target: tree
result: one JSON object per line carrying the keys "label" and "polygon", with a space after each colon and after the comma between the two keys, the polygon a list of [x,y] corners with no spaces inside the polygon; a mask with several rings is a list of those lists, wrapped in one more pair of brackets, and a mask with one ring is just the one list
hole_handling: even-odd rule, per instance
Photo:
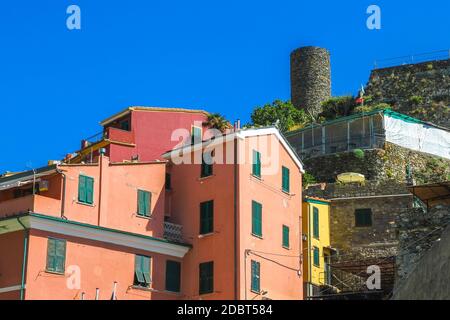
{"label": "tree", "polygon": [[356,106],[355,98],[351,96],[343,96],[341,97],[333,97],[326,101],[322,102],[322,113],[319,114],[319,118],[323,118],[326,120],[333,120],[337,118],[351,115]]}
{"label": "tree", "polygon": [[253,122],[249,125],[258,126],[271,126],[276,124],[281,132],[286,132],[297,127],[303,127],[309,123],[308,117],[303,110],[299,110],[293,106],[293,104],[289,101],[276,100],[271,104],[267,104],[261,107],[256,107],[251,115],[251,120]]}
{"label": "tree", "polygon": [[228,129],[232,127],[229,121],[224,118],[221,114],[217,113],[213,113],[213,114],[208,115],[208,118],[206,123],[205,123],[209,128],[216,129],[222,132],[223,133]]}

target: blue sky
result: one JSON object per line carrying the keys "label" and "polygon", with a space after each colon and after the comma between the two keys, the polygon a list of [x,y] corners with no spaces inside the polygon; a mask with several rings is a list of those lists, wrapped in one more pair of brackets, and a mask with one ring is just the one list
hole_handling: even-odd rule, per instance
{"label": "blue sky", "polygon": [[[0,102],[3,118],[1,129],[0,172],[43,166],[48,159],[60,159],[66,154],[77,150],[81,139],[100,132],[99,121],[131,105],[198,108],[221,113],[231,120],[239,118],[246,122],[253,108],[276,99],[289,99],[289,52],[297,47],[305,45],[325,46],[332,52],[333,95],[355,93],[362,83],[366,83],[374,60],[450,48],[450,2],[446,0],[410,1],[403,0],[311,1],[235,1],[133,0],[129,1],[79,0],[17,1],[4,2],[0,8]],[[366,28],[366,9],[371,4],[380,5],[382,12],[382,30],[372,32]],[[69,31],[66,27],[66,8],[72,4],[80,5],[82,17],[82,31]]]}

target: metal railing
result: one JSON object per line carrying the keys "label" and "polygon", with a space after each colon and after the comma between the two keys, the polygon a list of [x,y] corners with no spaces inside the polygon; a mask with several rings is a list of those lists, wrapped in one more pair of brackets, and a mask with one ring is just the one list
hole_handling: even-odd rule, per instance
{"label": "metal railing", "polygon": [[164,222],[164,237],[165,239],[170,241],[182,243],[183,241],[182,229],[182,225],[175,224],[167,222]]}
{"label": "metal railing", "polygon": [[425,53],[415,54],[404,56],[386,59],[374,60],[374,68],[377,69],[386,68],[395,66],[413,64],[426,62],[430,61],[445,60],[450,59],[450,49],[446,50],[443,50]]}

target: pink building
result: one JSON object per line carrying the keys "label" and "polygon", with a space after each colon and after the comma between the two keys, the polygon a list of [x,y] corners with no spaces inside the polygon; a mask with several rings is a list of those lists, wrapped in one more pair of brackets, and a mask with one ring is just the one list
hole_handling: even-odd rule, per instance
{"label": "pink building", "polygon": [[[167,122],[150,120],[151,116],[166,116],[166,112],[129,110],[105,121],[105,131],[111,130],[113,124],[121,126],[119,119],[131,119],[134,147],[118,145],[104,139],[95,146],[97,154],[88,161],[82,150],[77,160],[32,171],[0,178],[0,299],[180,299],[302,299],[301,230],[302,164],[284,138],[275,128],[241,130],[196,143],[181,143],[172,141]],[[171,115],[183,119],[170,121],[170,127],[196,133],[194,123],[206,114],[174,111]],[[142,133],[146,130],[152,133],[147,141]],[[166,152],[176,145],[181,145],[172,152]],[[203,132],[203,138],[208,137],[209,132]],[[130,160],[137,155],[139,160]],[[133,150],[126,154],[123,150]]]}

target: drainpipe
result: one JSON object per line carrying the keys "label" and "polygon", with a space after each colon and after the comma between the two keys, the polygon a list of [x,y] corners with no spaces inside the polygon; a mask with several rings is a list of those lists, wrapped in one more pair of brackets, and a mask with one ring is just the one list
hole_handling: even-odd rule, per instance
{"label": "drainpipe", "polygon": [[29,230],[21,221],[19,217],[18,216],[17,220],[21,226],[22,226],[25,233],[24,240],[23,258],[22,267],[21,281],[20,296],[20,300],[24,300],[25,290],[25,279],[27,262],[28,250]]}
{"label": "drainpipe", "polygon": [[311,253],[311,230],[310,225],[311,221],[310,217],[311,213],[311,206],[312,205],[308,204],[307,224],[308,226],[308,245],[307,256],[309,268],[308,273],[308,282],[307,293],[307,297],[310,296],[310,290],[312,283],[312,272]]}
{"label": "drainpipe", "polygon": [[[237,183],[238,177],[237,151],[237,141],[238,137],[235,137],[234,142],[234,285],[234,300],[238,300],[238,273],[237,275],[238,269],[238,239],[237,232],[238,224],[237,220],[238,216],[238,207],[237,203],[238,187]],[[247,290],[247,288],[244,289]]]}
{"label": "drainpipe", "polygon": [[65,207],[66,189],[66,183],[67,177],[63,171],[58,168],[57,167],[57,172],[62,175],[63,179],[62,193],[61,200],[61,218],[64,219],[65,219],[65,214],[64,216],[65,211]]}

